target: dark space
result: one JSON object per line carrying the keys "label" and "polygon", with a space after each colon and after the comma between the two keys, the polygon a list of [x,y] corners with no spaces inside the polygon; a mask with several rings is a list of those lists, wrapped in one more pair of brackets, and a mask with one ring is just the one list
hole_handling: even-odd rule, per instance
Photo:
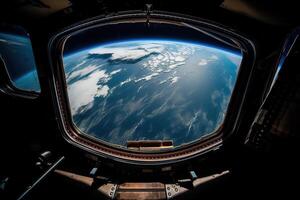
{"label": "dark space", "polygon": [[[111,0],[2,0],[0,4],[0,33],[10,33],[16,35],[29,36],[33,52],[40,90],[22,90],[10,75],[4,54],[8,52],[5,39],[0,39],[0,199],[168,199],[185,199],[238,198],[242,199],[265,198],[274,198],[295,199],[298,195],[300,137],[299,133],[300,97],[300,33],[300,15],[296,1],[209,0],[205,1]],[[77,31],[101,24],[135,18],[145,20],[145,27],[151,25],[151,19],[165,20],[165,22],[188,22],[202,30],[200,36],[193,31],[163,29],[158,26],[149,35],[159,38],[158,30],[168,36],[193,41],[201,40],[233,50],[240,49],[243,53],[244,57],[224,123],[216,134],[174,151],[142,152],[113,148],[108,144],[98,142],[83,134],[73,125],[66,96],[66,81],[62,68],[62,50],[64,39]],[[117,24],[100,33],[90,33],[88,38],[75,35],[71,40],[78,41],[75,46],[65,48],[70,54],[83,46],[96,44],[95,38],[99,37],[97,43],[102,44],[112,38],[121,40],[143,37],[145,33],[133,27],[123,32],[117,29],[124,24]],[[138,140],[127,145],[139,149],[155,149],[173,145],[170,141],[148,141]],[[18,51],[18,58],[10,57],[13,62],[19,62],[13,67],[20,70],[13,73],[18,77],[28,71],[21,58],[31,50]]]}

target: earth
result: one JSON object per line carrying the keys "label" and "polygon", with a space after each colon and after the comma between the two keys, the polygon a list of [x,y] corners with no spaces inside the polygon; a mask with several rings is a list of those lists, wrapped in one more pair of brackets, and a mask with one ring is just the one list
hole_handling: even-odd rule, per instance
{"label": "earth", "polygon": [[30,91],[40,92],[40,86],[38,78],[38,75],[36,70],[30,71],[32,72],[27,73],[16,80],[14,81],[14,85],[18,88],[23,90]]}
{"label": "earth", "polygon": [[221,125],[224,119],[237,76],[242,57],[239,52],[234,53],[220,48],[204,44],[172,40],[131,40],[106,44],[95,46],[64,56],[64,66],[67,83],[67,90],[73,122],[83,133],[112,144],[126,146],[127,141],[146,140],[172,140],[175,146],[186,144],[212,133]]}
{"label": "earth", "polygon": [[0,55],[4,61],[6,68],[11,80],[13,85],[19,89],[23,90],[30,91],[40,92],[40,86],[36,69],[35,61],[31,44],[29,37],[26,35],[18,35],[6,33],[0,33]]}

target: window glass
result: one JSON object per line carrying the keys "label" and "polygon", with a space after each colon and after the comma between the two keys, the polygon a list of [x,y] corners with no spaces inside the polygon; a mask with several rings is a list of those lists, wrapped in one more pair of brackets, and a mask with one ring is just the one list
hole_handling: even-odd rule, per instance
{"label": "window glass", "polygon": [[[166,28],[166,32],[160,31],[159,26],[170,26],[159,24],[151,26],[155,29],[152,33],[149,27],[142,23],[141,28],[147,29],[146,33],[142,31],[138,34],[138,24],[130,24],[126,27],[119,30],[134,30],[134,34],[127,33],[123,35],[135,35],[127,38],[119,35],[119,31],[111,27],[91,30],[78,33],[66,41],[63,59],[70,109],[74,124],[82,133],[112,144],[126,147],[131,141],[154,141],[159,140],[172,141],[174,147],[189,143],[214,133],[223,122],[237,77],[242,58],[240,50],[229,47],[202,35],[198,31],[176,27]],[[105,32],[109,29],[109,34]]]}
{"label": "window glass", "polygon": [[36,68],[33,52],[30,39],[27,33],[23,29],[19,28],[17,29],[13,29],[9,31],[0,31],[0,55],[4,63],[9,77],[12,85],[18,89],[28,91],[40,92],[40,86],[37,73]]}

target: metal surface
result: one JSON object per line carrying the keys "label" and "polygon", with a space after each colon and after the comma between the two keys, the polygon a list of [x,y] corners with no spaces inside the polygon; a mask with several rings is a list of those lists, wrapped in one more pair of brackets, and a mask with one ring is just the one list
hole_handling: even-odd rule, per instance
{"label": "metal surface", "polygon": [[141,21],[145,23],[145,12],[135,12],[111,16],[104,18],[100,16],[74,25],[63,30],[59,33],[52,37],[49,43],[51,63],[51,67],[53,75],[52,84],[52,94],[55,98],[55,109],[59,118],[58,122],[63,136],[67,142],[92,154],[104,158],[112,159],[111,160],[128,164],[155,166],[168,163],[171,164],[180,162],[197,157],[216,149],[222,145],[224,138],[228,138],[235,130],[238,126],[238,122],[243,114],[241,108],[244,100],[248,92],[248,87],[249,81],[252,77],[253,62],[255,57],[255,51],[253,43],[245,37],[225,28],[218,24],[209,23],[190,16],[185,16],[175,13],[156,12],[151,13],[151,22],[155,21],[168,24],[172,23],[183,25],[182,23],[187,23],[194,26],[201,27],[207,31],[211,29],[211,32],[218,33],[218,36],[222,36],[235,41],[247,51],[243,53],[243,65],[240,70],[237,81],[228,110],[229,115],[226,115],[224,124],[217,129],[215,133],[180,147],[170,150],[147,153],[138,152],[116,146],[96,139],[83,133],[74,126],[70,112],[65,84],[63,64],[61,55],[66,40],[71,36],[85,30],[110,24],[123,23],[133,23]]}
{"label": "metal surface", "polygon": [[[127,182],[119,184],[111,183],[107,183],[103,184],[95,189],[100,192],[110,199],[126,200],[133,199],[137,199],[141,200],[146,199],[156,200],[167,199],[171,199],[186,192],[190,191],[194,188],[201,187],[201,184],[211,181],[229,174],[228,170],[220,173],[214,174],[209,176],[198,178],[191,182],[193,188],[187,188],[183,186],[178,183],[174,183],[166,184],[158,182]],[[55,173],[82,184],[88,186],[92,186],[93,182],[93,178],[91,177],[81,175],[61,170],[55,170]]]}
{"label": "metal surface", "polygon": [[152,200],[159,200],[166,199],[165,187],[163,183],[155,182],[131,182],[127,183],[124,183],[119,185],[116,196],[116,199],[121,200],[130,200],[134,199],[145,200],[143,199]]}
{"label": "metal surface", "polygon": [[17,200],[20,200],[24,198],[25,197],[44,179],[61,163],[65,158],[63,155],[62,157],[55,162],[45,173],[36,180],[33,184],[29,186],[27,190],[18,197]]}
{"label": "metal surface", "polygon": [[165,185],[166,191],[166,195],[167,199],[169,199],[173,198],[178,195],[187,191],[189,190],[185,188],[180,186],[177,184],[167,184]]}
{"label": "metal surface", "polygon": [[[55,173],[62,176],[74,181],[90,187],[92,187],[94,180],[94,178],[86,176],[81,175],[74,173],[62,170],[55,170]],[[94,189],[107,197],[114,200],[118,186],[117,184],[109,183],[105,183],[103,184]]]}

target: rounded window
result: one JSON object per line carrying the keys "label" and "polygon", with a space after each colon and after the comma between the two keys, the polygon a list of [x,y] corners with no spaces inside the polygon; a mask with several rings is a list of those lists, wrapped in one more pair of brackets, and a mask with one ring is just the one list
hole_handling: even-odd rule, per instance
{"label": "rounded window", "polygon": [[108,155],[118,159],[141,161],[162,161],[189,157],[210,149],[221,144],[224,131],[228,131],[233,128],[240,105],[231,106],[233,100],[239,102],[240,96],[235,86],[243,84],[238,81],[243,63],[251,62],[251,44],[245,39],[223,28],[193,19],[152,13],[150,18],[141,13],[139,14],[129,14],[95,20],[75,26],[60,33],[52,40],[51,47],[53,60],[56,60],[56,93],[64,132],[67,139],[80,146],[102,155]]}

